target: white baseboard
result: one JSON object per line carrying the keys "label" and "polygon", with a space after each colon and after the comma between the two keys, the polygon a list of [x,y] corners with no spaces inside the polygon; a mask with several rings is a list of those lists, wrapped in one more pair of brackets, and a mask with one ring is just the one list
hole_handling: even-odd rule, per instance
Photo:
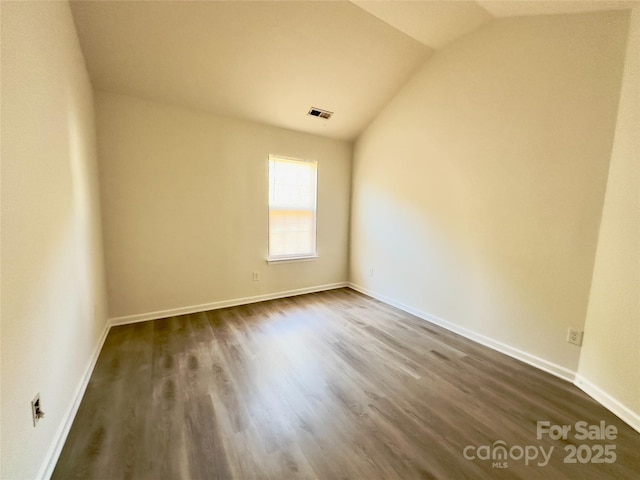
{"label": "white baseboard", "polygon": [[629,408],[585,378],[578,374],[574,382],[575,385],[582,390],[633,428],[640,433],[640,415]]}
{"label": "white baseboard", "polygon": [[108,334],[110,327],[109,322],[106,322],[100,337],[93,351],[89,362],[72,398],[72,402],[67,409],[57,430],[41,466],[36,478],[45,480],[49,479],[52,475],[76,415],[92,374],[98,358]]}
{"label": "white baseboard", "polygon": [[528,364],[562,379],[566,381],[573,382],[576,377],[576,372],[554,363],[498,341],[438,317],[401,303],[363,287],[349,282],[348,286],[353,289],[404,311],[462,336]]}
{"label": "white baseboard", "polygon": [[180,315],[195,313],[247,304],[276,299],[341,288],[348,286],[347,282],[335,283],[284,291],[255,296],[238,298],[191,306],[181,307],[159,311],[111,318],[109,323],[113,326],[159,319]]}
{"label": "white baseboard", "polygon": [[422,319],[524,362],[558,377],[573,383],[640,433],[640,416],[592,383],[568,369],[492,339],[381,295],[353,283],[341,282],[335,283],[230,300],[128,316],[111,318],[106,324],[93,352],[89,363],[73,396],[72,403],[66,411],[36,478],[45,480],[51,477],[80,405],[82,399],[111,326],[133,323],[179,315],[235,306],[346,287],[350,288],[414,315]]}
{"label": "white baseboard", "polygon": [[109,331],[112,326],[133,323],[179,315],[229,307],[275,299],[347,287],[347,282],[336,283],[285,291],[249,297],[239,298],[199,305],[109,319],[94,349],[89,363],[73,396],[72,402],[64,415],[36,478],[46,480],[51,477],[78,410],[80,404]]}
{"label": "white baseboard", "polygon": [[640,415],[629,408],[582,376],[571,370],[495,340],[454,324],[435,316],[406,305],[355,284],[349,283],[350,288],[414,315],[422,319],[442,327],[476,342],[510,356],[574,384],[634,429],[640,433]]}

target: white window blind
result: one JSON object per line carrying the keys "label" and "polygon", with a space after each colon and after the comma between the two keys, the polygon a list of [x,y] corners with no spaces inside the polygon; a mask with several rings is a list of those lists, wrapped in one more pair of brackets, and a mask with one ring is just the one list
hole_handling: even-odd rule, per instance
{"label": "white window blind", "polygon": [[269,260],[281,260],[316,256],[316,210],[317,188],[317,162],[292,159],[269,155]]}

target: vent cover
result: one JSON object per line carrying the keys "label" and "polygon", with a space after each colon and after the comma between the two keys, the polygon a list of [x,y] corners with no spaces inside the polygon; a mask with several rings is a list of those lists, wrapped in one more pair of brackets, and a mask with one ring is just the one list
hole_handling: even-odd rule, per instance
{"label": "vent cover", "polygon": [[309,110],[308,115],[309,115],[325,119],[329,119],[333,114],[333,112],[331,112],[317,108],[313,107]]}

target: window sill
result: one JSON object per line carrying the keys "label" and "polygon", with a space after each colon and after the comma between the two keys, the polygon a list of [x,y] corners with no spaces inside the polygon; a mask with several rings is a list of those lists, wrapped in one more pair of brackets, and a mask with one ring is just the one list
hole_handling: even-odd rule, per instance
{"label": "window sill", "polygon": [[318,259],[318,255],[309,255],[305,256],[293,257],[273,258],[269,258],[266,260],[268,264],[272,264],[291,263],[298,262],[313,261]]}

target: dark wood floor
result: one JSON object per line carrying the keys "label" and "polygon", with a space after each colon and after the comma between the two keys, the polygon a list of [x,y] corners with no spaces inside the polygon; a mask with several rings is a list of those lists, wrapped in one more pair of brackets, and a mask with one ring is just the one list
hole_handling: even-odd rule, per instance
{"label": "dark wood floor", "polygon": [[[571,384],[348,289],[332,291],[112,328],[109,334],[53,476],[54,479],[281,479],[448,479],[515,478],[640,479],[640,435]],[[575,440],[575,423],[581,421],[598,426],[603,421],[619,430],[616,440]],[[566,440],[536,439],[536,422],[546,420],[552,424],[573,426]],[[510,453],[506,460],[466,459],[464,455],[480,457],[502,440]],[[616,458],[614,463],[563,463],[573,444],[580,460]],[[547,452],[553,447],[547,466],[538,466],[543,459],[540,448]],[[519,452],[539,455],[527,465]],[[612,445],[604,456],[596,445]],[[505,460],[507,468],[496,467]]]}

